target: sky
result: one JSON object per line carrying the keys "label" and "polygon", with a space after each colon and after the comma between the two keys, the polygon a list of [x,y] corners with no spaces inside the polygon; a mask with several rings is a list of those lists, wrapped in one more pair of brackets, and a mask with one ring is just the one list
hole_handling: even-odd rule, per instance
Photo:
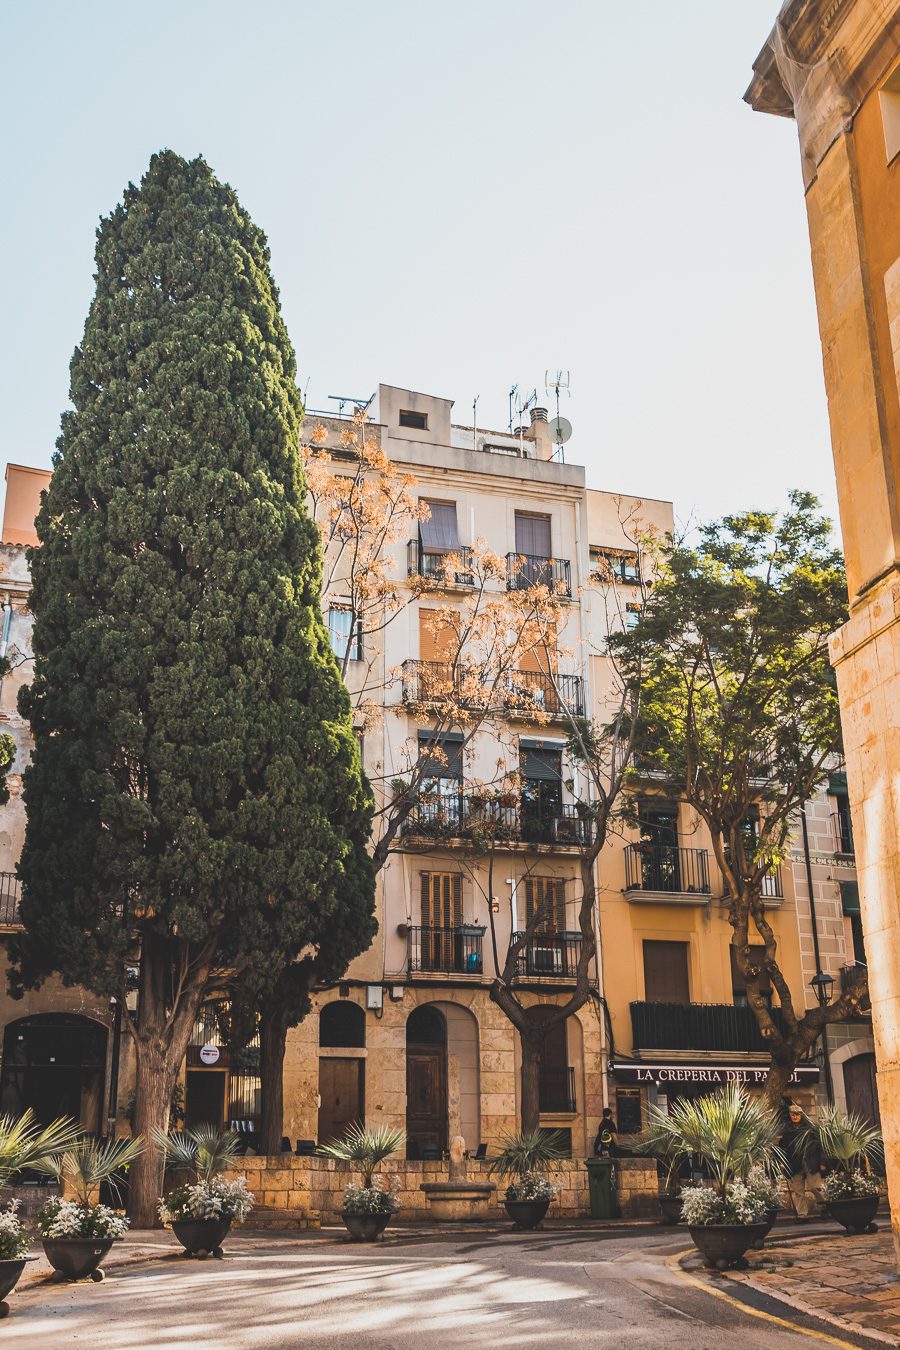
{"label": "sky", "polygon": [[566,458],[586,465],[589,486],[673,500],[683,524],[751,506],[779,506],[792,486],[810,488],[837,511],[795,125],[752,112],[741,100],[780,0],[541,0],[456,0],[451,6],[410,0],[179,0],[137,5],[91,0],[2,0],[0,79],[4,320],[0,327],[0,457],[48,468],[68,392],[68,364],[92,296],[94,230],[160,147],[206,157],[269,237],[274,272],[309,408],[336,408],[329,395],[367,399],[381,381],[455,399],[454,421],[471,424],[475,396],[479,427],[506,428],[510,387],[545,397],[545,372],[570,372],[559,411],[574,424]]}

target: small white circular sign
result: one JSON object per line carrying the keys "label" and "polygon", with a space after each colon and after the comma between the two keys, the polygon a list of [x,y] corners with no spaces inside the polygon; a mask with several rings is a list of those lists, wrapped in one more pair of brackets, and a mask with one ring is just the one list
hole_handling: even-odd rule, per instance
{"label": "small white circular sign", "polygon": [[203,1064],[212,1065],[218,1061],[220,1054],[219,1047],[212,1044],[206,1044],[201,1047],[199,1054]]}

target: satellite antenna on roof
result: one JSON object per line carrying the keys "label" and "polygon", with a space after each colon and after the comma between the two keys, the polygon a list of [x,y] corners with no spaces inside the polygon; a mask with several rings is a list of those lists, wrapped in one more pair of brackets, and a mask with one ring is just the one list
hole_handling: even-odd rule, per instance
{"label": "satellite antenna on roof", "polygon": [[562,462],[564,458],[562,447],[570,438],[572,434],[572,425],[568,420],[560,415],[560,394],[564,393],[570,397],[570,372],[566,370],[557,370],[552,375],[548,369],[545,373],[545,389],[547,396],[555,395],[556,411],[556,416],[549,424],[550,435],[556,447],[555,454]]}

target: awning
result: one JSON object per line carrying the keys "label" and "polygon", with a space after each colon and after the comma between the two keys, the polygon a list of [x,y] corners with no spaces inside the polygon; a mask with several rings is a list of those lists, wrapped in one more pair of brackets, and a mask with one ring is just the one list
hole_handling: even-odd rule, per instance
{"label": "awning", "polygon": [[839,881],[843,914],[847,916],[859,916],[861,911],[858,885],[857,881]]}
{"label": "awning", "polygon": [[[712,1088],[734,1082],[750,1086],[764,1086],[769,1072],[767,1065],[754,1065],[699,1063],[657,1064],[651,1063],[615,1062],[612,1066],[614,1077],[622,1083],[669,1085],[708,1085]],[[805,1063],[797,1066],[790,1081],[792,1085],[815,1083],[820,1079],[817,1065]]]}
{"label": "awning", "polygon": [[457,528],[456,503],[426,502],[431,514],[429,519],[420,523],[420,539],[422,548],[427,552],[446,552],[457,551],[460,547]]}

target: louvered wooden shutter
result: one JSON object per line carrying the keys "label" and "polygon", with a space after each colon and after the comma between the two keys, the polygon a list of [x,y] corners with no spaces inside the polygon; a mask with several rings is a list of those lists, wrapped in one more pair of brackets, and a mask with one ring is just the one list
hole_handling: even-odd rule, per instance
{"label": "louvered wooden shutter", "polygon": [[431,874],[422,872],[421,877],[421,922],[422,926],[427,928],[432,926],[431,885],[432,878]]}
{"label": "louvered wooden shutter", "polygon": [[553,911],[555,924],[558,931],[564,931],[566,926],[565,884],[562,880],[555,881],[555,897]]}
{"label": "louvered wooden shutter", "polygon": [[532,878],[527,878],[525,883],[526,919],[526,925],[530,924],[534,916],[535,910],[534,882]]}
{"label": "louvered wooden shutter", "polygon": [[462,876],[458,873],[452,875],[452,926],[459,927],[462,923]]}
{"label": "louvered wooden shutter", "polygon": [[447,929],[458,927],[462,922],[462,874],[436,873],[421,873],[421,896],[422,926],[426,927]]}

